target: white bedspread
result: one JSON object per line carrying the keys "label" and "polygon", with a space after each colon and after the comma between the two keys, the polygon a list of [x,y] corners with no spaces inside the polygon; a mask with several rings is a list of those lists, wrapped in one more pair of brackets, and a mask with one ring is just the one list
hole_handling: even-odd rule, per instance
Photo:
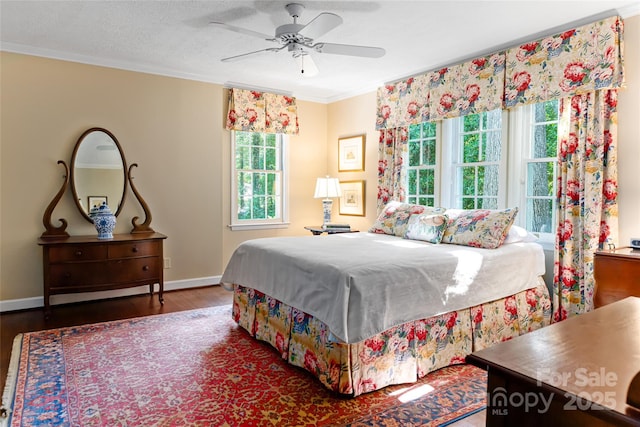
{"label": "white bedspread", "polygon": [[327,325],[334,336],[347,343],[358,342],[399,324],[469,307],[502,298],[537,285],[537,278],[545,273],[544,256],[541,246],[535,243],[516,243],[505,245],[497,249],[484,249],[448,244],[437,245],[393,236],[363,232],[321,236],[263,238],[244,242],[233,253],[220,282],[227,287],[237,284],[253,288],[316,317]]}

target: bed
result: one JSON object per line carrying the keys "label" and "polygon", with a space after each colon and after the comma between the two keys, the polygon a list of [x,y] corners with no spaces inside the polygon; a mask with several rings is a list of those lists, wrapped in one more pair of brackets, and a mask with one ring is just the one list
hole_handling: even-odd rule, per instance
{"label": "bed", "polygon": [[[371,232],[335,234],[321,237],[311,236],[254,239],[241,244],[232,255],[221,279],[221,285],[233,290],[233,319],[251,335],[270,344],[291,364],[306,369],[328,388],[340,394],[355,396],[393,384],[414,382],[428,373],[451,364],[464,363],[465,357],[472,352],[547,325],[550,317],[550,299],[544,280],[544,254],[539,244],[521,240],[502,245],[507,235],[502,236],[499,246],[491,249],[459,244],[436,244],[424,240],[407,238],[410,211],[400,231],[398,217],[388,233],[372,227]],[[452,225],[452,219],[446,217],[445,228]]]}

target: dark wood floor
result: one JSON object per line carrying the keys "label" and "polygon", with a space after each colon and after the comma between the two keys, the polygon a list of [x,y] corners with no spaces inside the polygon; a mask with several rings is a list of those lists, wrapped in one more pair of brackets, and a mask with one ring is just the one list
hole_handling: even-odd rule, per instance
{"label": "dark wood floor", "polygon": [[[166,313],[220,305],[231,304],[232,300],[232,293],[217,285],[206,287],[164,292],[164,305],[160,305],[157,296],[142,295],[79,303],[53,306],[50,320],[44,320],[43,309],[36,309],[5,313],[0,313],[0,328],[1,332],[0,347],[0,369],[1,375],[0,390],[4,389],[13,340],[16,335],[26,332],[107,321],[137,317],[155,314]],[[454,427],[477,427],[485,425],[485,410],[450,425]]]}

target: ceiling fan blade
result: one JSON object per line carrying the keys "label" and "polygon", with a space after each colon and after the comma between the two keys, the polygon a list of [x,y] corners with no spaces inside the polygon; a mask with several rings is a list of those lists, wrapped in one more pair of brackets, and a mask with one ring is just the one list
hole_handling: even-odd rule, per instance
{"label": "ceiling fan blade", "polygon": [[234,62],[238,60],[245,59],[245,58],[250,56],[268,52],[278,52],[284,48],[285,46],[277,48],[269,48],[250,52],[230,57],[223,58],[222,57],[221,62]]}
{"label": "ceiling fan blade", "polygon": [[318,52],[324,53],[344,55],[365,57],[378,58],[384,56],[386,52],[385,49],[377,47],[362,46],[328,43],[321,43],[313,44],[312,48]]}
{"label": "ceiling fan blade", "polygon": [[311,77],[317,75],[319,71],[311,55],[307,54],[302,55],[294,56],[298,69],[303,77]]}
{"label": "ceiling fan blade", "polygon": [[343,23],[343,19],[339,16],[332,13],[324,12],[317,16],[299,31],[299,33],[306,37],[313,39],[318,38]]}
{"label": "ceiling fan blade", "polygon": [[234,26],[220,22],[214,22],[216,21],[208,23],[213,26],[214,26],[238,33],[260,38],[266,40],[274,40],[273,36],[265,34],[251,30],[239,27]]}

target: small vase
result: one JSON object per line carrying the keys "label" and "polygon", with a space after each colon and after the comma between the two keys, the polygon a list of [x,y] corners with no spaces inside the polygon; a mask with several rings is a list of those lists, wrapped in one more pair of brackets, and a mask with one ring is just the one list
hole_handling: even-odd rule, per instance
{"label": "small vase", "polygon": [[104,202],[99,206],[94,206],[91,210],[89,216],[93,222],[98,232],[98,239],[113,239],[113,233],[116,223],[116,219],[107,204]]}

